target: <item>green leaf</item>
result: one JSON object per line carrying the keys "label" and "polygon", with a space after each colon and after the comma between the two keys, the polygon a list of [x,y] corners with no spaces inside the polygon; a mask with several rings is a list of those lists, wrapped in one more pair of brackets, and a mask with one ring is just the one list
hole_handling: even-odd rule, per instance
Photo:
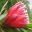
{"label": "green leaf", "polygon": [[28,32],[26,29],[22,28],[19,29],[23,32]]}
{"label": "green leaf", "polygon": [[29,25],[28,23],[27,28],[32,28],[32,23],[30,24]]}
{"label": "green leaf", "polygon": [[6,15],[7,14],[4,14],[0,15],[0,20],[2,20]]}
{"label": "green leaf", "polygon": [[4,5],[7,0],[0,0],[0,12],[2,7]]}
{"label": "green leaf", "polygon": [[6,5],[7,9],[8,9],[12,6],[18,1],[14,0],[9,0],[8,4]]}

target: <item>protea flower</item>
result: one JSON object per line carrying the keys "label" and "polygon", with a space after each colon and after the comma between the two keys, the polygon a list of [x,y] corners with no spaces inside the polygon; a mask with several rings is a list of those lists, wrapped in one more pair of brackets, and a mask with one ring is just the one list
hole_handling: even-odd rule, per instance
{"label": "protea flower", "polygon": [[8,13],[5,19],[4,25],[7,27],[19,28],[25,27],[28,23],[29,25],[29,19],[28,15],[27,10],[25,10],[24,4],[20,2],[17,3],[11,7],[9,8]]}

